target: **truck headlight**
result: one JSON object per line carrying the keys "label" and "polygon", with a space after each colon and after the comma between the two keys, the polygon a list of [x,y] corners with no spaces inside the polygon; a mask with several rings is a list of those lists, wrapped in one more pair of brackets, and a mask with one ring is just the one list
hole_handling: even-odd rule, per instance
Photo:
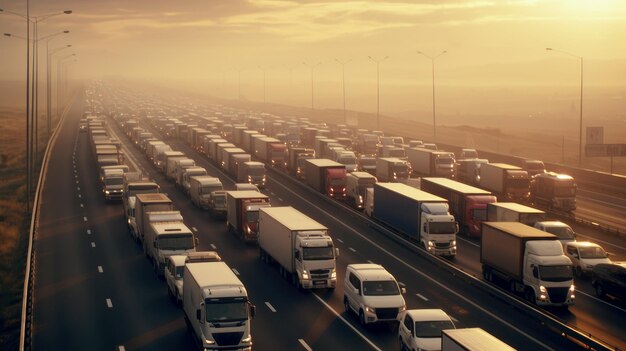
{"label": "truck headlight", "polygon": [[402,312],[406,311],[407,307],[406,308],[406,304],[402,306],[399,308],[400,313],[401,312]]}
{"label": "truck headlight", "polygon": [[251,342],[251,336],[249,336],[247,337],[242,339],[241,342],[243,343],[247,343]]}
{"label": "truck headlight", "polygon": [[457,244],[456,240],[453,240],[450,242],[451,246],[454,246],[454,248]]}
{"label": "truck headlight", "polygon": [[205,344],[210,345],[214,345],[215,343],[215,341],[211,340],[205,339]]}
{"label": "truck headlight", "polygon": [[540,294],[539,298],[542,300],[546,300],[548,296],[547,291],[547,289],[543,286],[539,286]]}
{"label": "truck headlight", "polygon": [[337,278],[336,271],[337,270],[333,270],[331,273],[330,277],[331,279],[335,279]]}
{"label": "truck headlight", "polygon": [[110,194],[110,191],[109,190],[105,190],[105,194],[108,195]]}
{"label": "truck headlight", "polygon": [[304,280],[308,280],[309,278],[309,276],[306,270],[303,270],[302,275],[302,279]]}
{"label": "truck headlight", "polygon": [[373,313],[375,313],[375,308],[374,308],[367,306],[363,306],[366,308],[364,308],[366,312]]}
{"label": "truck headlight", "polygon": [[430,248],[434,247],[434,242],[432,241],[428,241],[428,247]]}
{"label": "truck headlight", "polygon": [[363,198],[360,194],[359,196],[359,203],[362,204],[363,202]]}
{"label": "truck headlight", "polygon": [[576,285],[572,284],[569,289],[570,297],[570,299],[575,299],[575,286]]}
{"label": "truck headlight", "polygon": [[252,182],[252,177],[250,176],[248,176],[248,182]]}

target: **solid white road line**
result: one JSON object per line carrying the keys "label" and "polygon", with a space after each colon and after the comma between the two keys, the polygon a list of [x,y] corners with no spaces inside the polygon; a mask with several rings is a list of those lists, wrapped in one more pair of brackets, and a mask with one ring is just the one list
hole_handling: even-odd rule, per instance
{"label": "solid white road line", "polygon": [[596,296],[590,295],[581,291],[577,290],[576,289],[576,294],[581,294],[586,296],[590,298],[605,304],[609,306],[617,309],[625,313],[626,313],[626,309],[623,309],[604,300],[597,298]]}
{"label": "solid white road line", "polygon": [[102,266],[98,266],[98,271],[99,273],[103,273],[103,267]]}
{"label": "solid white road line", "polygon": [[108,308],[112,308],[113,306],[111,299],[107,298],[106,301],[107,306]]}
{"label": "solid white road line", "polygon": [[277,312],[275,308],[269,303],[271,302],[265,302],[265,303],[269,310],[273,312],[274,313],[276,313]]}
{"label": "solid white road line", "polygon": [[308,351],[312,351],[312,348],[302,339],[298,339],[299,343],[303,346],[304,349]]}
{"label": "solid white road line", "polygon": [[320,297],[316,294],[312,292],[312,295],[338,318],[343,322],[375,350],[382,351],[374,342],[369,339],[342,316]]}

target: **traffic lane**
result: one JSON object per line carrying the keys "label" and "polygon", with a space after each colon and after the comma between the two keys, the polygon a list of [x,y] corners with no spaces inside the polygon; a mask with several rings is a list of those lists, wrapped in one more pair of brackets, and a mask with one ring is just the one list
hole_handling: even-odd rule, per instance
{"label": "traffic lane", "polygon": [[84,349],[104,350],[113,348],[109,341],[110,334],[103,335],[100,331],[100,327],[108,322],[103,309],[106,300],[98,298],[96,259],[91,251],[90,243],[86,235],[85,214],[81,206],[80,177],[76,155],[76,144],[78,119],[82,112],[82,103],[74,103],[59,131],[59,135],[52,148],[42,194],[38,232],[35,244],[36,253],[33,322],[33,349],[51,350]]}
{"label": "traffic lane", "polygon": [[626,209],[626,199],[622,197],[610,194],[601,193],[585,189],[578,188],[577,193],[577,199],[581,199],[588,200],[605,203],[609,206],[620,207],[623,209]]}
{"label": "traffic lane", "polygon": [[[534,335],[542,335],[539,347],[544,339],[558,347],[564,347],[559,339],[522,313],[509,313],[506,302],[501,303],[479,290],[472,289],[434,265],[430,260],[424,258],[400,244],[371,229],[365,220],[355,221],[352,214],[341,213],[335,206],[319,200],[313,195],[309,200],[293,195],[289,198],[293,205],[330,228],[334,238],[341,238],[346,242],[352,236],[355,250],[368,257],[372,257],[375,262],[381,264],[393,274],[399,282],[406,284],[408,290],[416,293],[405,295],[408,308],[418,307],[421,299],[417,293],[431,295],[448,295],[448,301],[440,308],[464,311],[464,324],[486,326],[487,330],[496,334],[508,331],[509,326],[503,322],[513,320],[522,320],[523,322],[512,324],[528,330],[525,337],[518,332],[502,334],[503,340],[519,347],[527,348],[529,342],[536,344],[529,336]],[[365,331],[359,326],[357,327],[386,349],[397,346],[396,334],[378,326]],[[341,282],[328,302],[336,309],[343,309],[343,284]],[[437,278],[444,281],[440,285],[435,285],[423,280],[430,274],[435,274]],[[445,287],[456,285],[454,291],[462,291],[466,295],[476,295],[469,301]],[[338,272],[345,272],[345,265],[352,262],[344,262],[340,255],[338,263]],[[277,192],[279,188],[272,177],[270,186]],[[365,238],[372,240],[380,246],[375,246],[369,243]],[[351,229],[347,229],[340,223],[348,223]],[[349,320],[357,324],[356,318],[350,316]],[[420,267],[421,274],[416,274],[417,269],[412,267]],[[306,189],[298,194],[310,194]],[[495,327],[491,328],[489,323],[495,323]],[[366,237],[355,236],[355,232]],[[289,190],[281,195],[288,196]],[[468,316],[474,316],[470,320]]]}
{"label": "traffic lane", "polygon": [[[167,193],[184,216],[186,224],[191,228],[196,228],[201,247],[217,250],[220,255],[242,278],[252,302],[257,304],[259,313],[253,324],[253,341],[256,347],[263,349],[292,349],[301,344],[300,338],[309,345],[333,345],[333,349],[343,349],[356,346],[360,349],[368,349],[368,344],[345,325],[338,324],[333,313],[325,309],[308,294],[303,294],[280,277],[277,270],[261,264],[258,258],[258,247],[243,244],[238,238],[228,232],[224,223],[209,219],[206,212],[194,207],[187,197],[170,182],[160,175],[154,178],[161,186],[161,190]],[[267,301],[278,311],[284,311],[278,315],[279,325],[286,327],[277,329],[276,314],[264,306]],[[138,157],[139,163],[148,162],[145,158]],[[284,337],[275,338],[278,332]],[[135,148],[133,153],[140,152]]]}
{"label": "traffic lane", "polygon": [[194,348],[194,343],[187,333],[185,323],[177,307],[172,304],[162,283],[155,279],[150,264],[129,234],[120,202],[106,202],[100,189],[97,170],[93,156],[89,151],[89,141],[86,137],[84,147],[80,149],[85,151],[80,163],[86,168],[82,173],[87,178],[83,181],[88,215],[91,231],[90,238],[95,245],[94,250],[97,254],[100,277],[97,289],[107,303],[109,322],[106,331],[111,335],[110,340],[115,347],[122,346],[127,349],[155,350],[185,348]]}
{"label": "traffic lane", "polygon": [[577,209],[572,212],[576,216],[607,226],[621,230],[622,232],[626,231],[626,220],[624,215],[626,212],[626,208],[622,206],[612,206],[600,201],[589,199],[577,199]]}

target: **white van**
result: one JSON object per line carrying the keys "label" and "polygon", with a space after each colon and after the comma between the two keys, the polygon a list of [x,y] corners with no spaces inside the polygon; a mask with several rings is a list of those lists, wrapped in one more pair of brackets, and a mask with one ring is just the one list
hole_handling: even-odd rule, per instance
{"label": "white van", "polygon": [[360,324],[364,326],[371,323],[382,322],[398,323],[404,316],[406,309],[406,304],[402,295],[406,293],[406,289],[399,287],[397,282],[393,276],[380,265],[374,264],[351,264],[347,266],[344,283],[344,307],[347,313],[352,311],[358,315]]}

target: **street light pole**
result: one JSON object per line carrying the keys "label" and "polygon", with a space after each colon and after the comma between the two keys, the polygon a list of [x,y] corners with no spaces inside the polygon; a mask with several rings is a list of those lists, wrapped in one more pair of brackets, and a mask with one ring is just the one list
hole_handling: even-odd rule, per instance
{"label": "street light pole", "polygon": [[62,65],[62,61],[77,55],[74,53],[66,56],[62,58],[57,61],[57,90],[56,88],[57,94],[57,117],[60,121],[60,117],[61,111],[60,113],[61,99],[61,75]]}
{"label": "street light pole", "polygon": [[313,64],[308,64],[305,62],[303,62],[304,65],[310,68],[311,74],[311,115],[313,118],[314,112],[314,68],[320,65],[322,63],[320,62]]}
{"label": "street light pole", "polygon": [[583,144],[582,140],[583,118],[583,57],[564,51],[552,48],[546,48],[547,51],[553,51],[562,53],[576,58],[580,60],[580,100],[579,123],[579,150],[578,167],[581,168],[582,166],[582,162]]}
{"label": "street light pole", "polygon": [[373,58],[370,56],[368,56],[369,59],[373,61],[376,65],[377,69],[377,129],[380,129],[380,89],[379,91],[380,85],[380,78],[379,71],[380,63],[389,58],[390,57],[386,56],[382,58],[377,60]]}
{"label": "street light pole", "polygon": [[338,59],[336,59],[336,63],[337,61],[342,67],[342,80],[343,100],[343,106],[344,124],[348,125],[347,124],[346,103],[345,78],[345,65],[353,60],[351,60],[351,59],[343,61],[343,62]]}
{"label": "street light pole", "polygon": [[431,60],[432,80],[432,102],[433,124],[433,139],[435,143],[437,139],[436,134],[436,114],[435,91],[435,67],[434,65],[435,59],[444,54],[448,52],[444,50],[439,54],[433,57],[430,56],[420,51],[417,51],[417,53],[422,55],[426,57]]}
{"label": "street light pole", "polygon": [[50,67],[51,55],[64,49],[72,46],[68,45],[55,49],[50,52],[49,45],[50,40],[54,39],[58,34],[66,34],[70,31],[64,31],[49,36],[41,39],[46,39],[46,108],[47,130],[47,139],[49,139],[51,134],[51,76]]}

